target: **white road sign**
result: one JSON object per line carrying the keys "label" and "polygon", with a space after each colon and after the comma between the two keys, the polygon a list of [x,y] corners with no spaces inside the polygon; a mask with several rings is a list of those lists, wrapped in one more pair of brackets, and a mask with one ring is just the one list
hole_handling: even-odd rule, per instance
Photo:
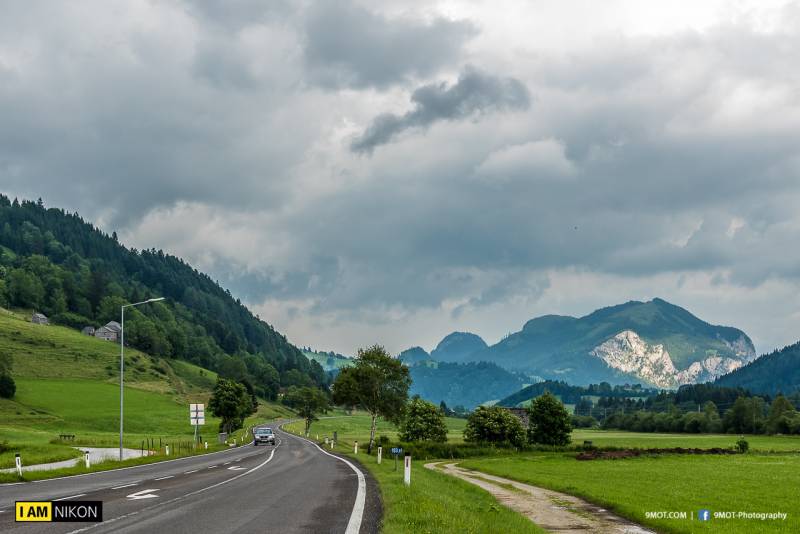
{"label": "white road sign", "polygon": [[204,425],[205,423],[205,419],[204,417],[200,417],[196,418],[191,416],[190,420],[190,424],[193,425]]}

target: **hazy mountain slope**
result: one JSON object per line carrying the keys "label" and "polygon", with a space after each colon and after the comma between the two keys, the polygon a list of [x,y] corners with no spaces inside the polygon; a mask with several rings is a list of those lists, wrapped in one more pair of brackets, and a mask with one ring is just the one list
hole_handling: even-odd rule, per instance
{"label": "hazy mountain slope", "polygon": [[432,357],[423,349],[417,346],[405,350],[397,356],[403,363],[409,366],[412,366],[421,362],[432,361]]}
{"label": "hazy mountain slope", "polygon": [[484,350],[488,347],[484,340],[478,336],[474,334],[466,332],[453,332],[445,337],[429,355],[436,360],[445,362],[457,362],[472,361],[471,356],[480,351]]}
{"label": "hazy mountain slope", "polygon": [[443,400],[451,407],[461,405],[469,409],[486,402],[503,398],[520,389],[523,384],[523,378],[492,363],[482,362],[461,364],[444,362],[437,362],[432,366],[421,363],[410,367],[412,382],[410,393],[419,395],[423,398],[437,404]]}
{"label": "hazy mountain slope", "polygon": [[733,387],[742,387],[754,393],[774,395],[780,392],[786,394],[800,390],[800,342],[763,356],[752,362],[716,380],[714,385]]}

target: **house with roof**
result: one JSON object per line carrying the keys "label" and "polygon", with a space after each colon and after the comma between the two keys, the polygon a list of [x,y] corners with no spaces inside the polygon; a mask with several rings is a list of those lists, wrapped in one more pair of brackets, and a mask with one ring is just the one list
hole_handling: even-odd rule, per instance
{"label": "house with roof", "polygon": [[47,325],[49,324],[49,320],[48,319],[44,314],[36,312],[37,313],[33,313],[31,320],[32,323],[37,324]]}
{"label": "house with roof", "polygon": [[94,335],[96,338],[103,339],[109,341],[113,341],[117,342],[120,340],[121,334],[122,329],[119,323],[115,321],[110,321],[105,325],[95,330]]}
{"label": "house with roof", "polygon": [[94,336],[96,331],[94,327],[92,326],[85,326],[80,332],[84,335],[90,336]]}

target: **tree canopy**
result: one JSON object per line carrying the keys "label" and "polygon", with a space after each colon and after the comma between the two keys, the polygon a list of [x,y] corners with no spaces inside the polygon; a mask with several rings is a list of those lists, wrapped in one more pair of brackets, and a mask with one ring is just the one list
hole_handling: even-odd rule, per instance
{"label": "tree canopy", "polygon": [[438,442],[445,442],[447,438],[447,428],[443,412],[440,408],[416,395],[408,404],[405,415],[399,429],[401,440],[409,442],[427,441]]}
{"label": "tree canopy", "polygon": [[550,392],[546,392],[532,402],[528,410],[529,423],[528,434],[528,442],[556,446],[563,446],[569,444],[571,440],[571,434],[570,415],[562,403]]}
{"label": "tree canopy", "polygon": [[398,360],[390,356],[382,346],[374,345],[366,349],[359,349],[354,366],[343,368],[333,384],[333,399],[336,404],[362,408],[371,415],[370,440],[368,450],[371,451],[375,437],[377,418],[381,417],[397,424],[401,423],[411,381],[408,368]]}

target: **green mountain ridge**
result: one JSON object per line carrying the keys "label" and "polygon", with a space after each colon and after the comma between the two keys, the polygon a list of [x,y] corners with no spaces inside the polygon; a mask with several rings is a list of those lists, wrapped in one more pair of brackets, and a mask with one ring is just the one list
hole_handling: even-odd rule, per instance
{"label": "green mountain ridge", "polygon": [[261,397],[275,399],[281,387],[304,384],[324,384],[327,379],[321,366],[309,360],[280,333],[252,313],[237,299],[211,279],[179,258],[155,249],[139,251],[120,245],[115,234],[108,236],[76,214],[44,206],[42,202],[13,201],[0,194],[0,306],[29,309],[45,313],[52,322],[78,329],[88,325],[97,327],[112,320],[119,321],[119,305],[158,296],[167,300],[127,310],[125,329],[126,343],[154,356],[185,360],[230,377],[249,382]]}

